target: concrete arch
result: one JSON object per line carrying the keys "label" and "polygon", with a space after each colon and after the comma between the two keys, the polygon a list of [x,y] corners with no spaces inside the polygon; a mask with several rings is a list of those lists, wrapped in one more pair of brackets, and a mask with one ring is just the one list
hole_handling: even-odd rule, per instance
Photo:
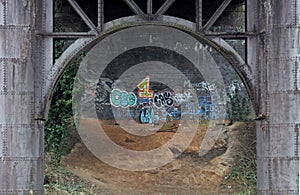
{"label": "concrete arch", "polygon": [[[137,26],[154,25],[169,27],[177,29],[187,33],[199,40],[200,40],[217,50],[232,66],[241,79],[244,84],[246,88],[252,104],[255,104],[253,84],[253,75],[251,69],[235,50],[221,38],[212,38],[212,39],[205,37],[205,35],[201,33],[196,31],[196,24],[192,22],[183,19],[170,16],[163,16],[161,21],[143,21],[136,16],[130,16],[128,17],[120,18],[109,22],[103,25],[104,31],[94,36],[82,38],[77,39],[74,43],[67,48],[67,49],[50,69],[46,79],[46,96],[44,106],[45,104],[45,117],[46,119],[52,97],[53,90],[55,87],[59,79],[70,62],[83,52],[87,50],[100,41],[111,34],[119,31],[123,29],[129,28]],[[255,110],[255,111],[257,115],[257,111]]]}

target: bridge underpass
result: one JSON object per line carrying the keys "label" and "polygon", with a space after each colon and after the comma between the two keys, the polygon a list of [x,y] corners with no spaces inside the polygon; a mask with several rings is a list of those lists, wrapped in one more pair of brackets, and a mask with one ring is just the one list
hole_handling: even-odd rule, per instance
{"label": "bridge underpass", "polygon": [[[0,185],[2,193],[42,193],[43,169],[43,130],[47,112],[47,105],[53,89],[59,77],[69,62],[83,50],[119,33],[136,28],[146,29],[151,26],[158,31],[149,33],[148,38],[165,29],[178,32],[175,37],[179,39],[181,33],[185,33],[187,38],[201,40],[222,54],[239,74],[247,89],[254,106],[257,117],[258,193],[263,194],[299,194],[299,112],[297,108],[299,94],[298,89],[298,30],[299,20],[298,1],[281,2],[271,1],[255,1],[247,2],[247,27],[245,32],[232,33],[224,32],[212,32],[211,28],[231,1],[227,0],[221,2],[209,19],[203,20],[202,6],[206,1],[197,1],[195,20],[191,22],[179,18],[164,15],[174,1],[168,1],[155,13],[151,11],[152,1],[148,1],[146,12],[142,10],[132,1],[125,1],[136,15],[109,22],[103,18],[103,1],[97,2],[97,25],[86,15],[75,1],[69,0],[69,2],[89,28],[90,32],[53,32],[52,19],[53,10],[51,1],[23,1],[22,5],[14,1],[2,1],[0,7],[1,17],[1,73],[2,87],[1,95],[2,111],[0,116],[2,127],[1,136],[2,160],[0,165],[1,175]],[[222,42],[222,38],[245,38],[247,42],[247,59],[245,64],[237,53],[229,49],[227,45]],[[52,47],[54,38],[76,38],[75,43],[71,45],[53,65]],[[165,39],[159,41],[154,40],[153,45],[161,49]],[[193,65],[197,64],[194,54],[187,58]],[[118,54],[119,50],[111,50]],[[191,54],[183,52],[183,56]],[[180,54],[181,50],[174,50]],[[146,35],[149,30],[144,30]]]}

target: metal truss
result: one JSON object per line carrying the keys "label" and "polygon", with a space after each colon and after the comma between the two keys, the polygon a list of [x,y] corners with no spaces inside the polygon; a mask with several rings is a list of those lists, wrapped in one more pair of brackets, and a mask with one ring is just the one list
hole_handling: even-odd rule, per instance
{"label": "metal truss", "polygon": [[[202,10],[203,0],[195,0],[196,12],[196,19],[195,28],[192,30],[202,34],[209,37],[232,38],[247,38],[251,36],[255,36],[260,34],[263,32],[217,32],[219,33],[208,31],[215,23],[220,17],[225,10],[232,1],[233,0],[224,0],[220,6],[204,25],[203,23],[203,15]],[[75,0],[67,0],[72,7],[88,27],[91,30],[88,32],[41,32],[40,35],[56,38],[78,38],[96,36],[104,30],[104,0],[98,0],[98,22],[97,26],[95,25]],[[153,14],[153,0],[147,0],[147,13],[144,13],[140,7],[135,3],[135,0],[123,0],[128,6],[132,11],[135,16],[139,18],[139,21],[150,22],[161,22],[164,15],[176,0],[166,0],[160,8]]]}
{"label": "metal truss", "polygon": [[[147,0],[147,9],[144,10],[139,7],[136,0],[123,0],[132,11],[132,16],[120,18],[104,23],[104,0],[98,0],[97,5],[97,25],[92,21],[75,0],[67,0],[68,2],[88,28],[87,32],[53,32],[53,0],[43,0],[45,17],[42,30],[36,33],[46,42],[42,52],[45,56],[42,74],[47,76],[46,82],[44,90],[46,95],[46,103],[51,97],[51,92],[57,79],[69,62],[88,45],[101,36],[105,36],[114,32],[119,29],[143,25],[163,25],[181,29],[202,37],[206,37],[208,41],[216,47],[223,51],[236,71],[240,75],[250,94],[253,94],[254,88],[253,87],[256,80],[253,75],[256,69],[247,63],[248,57],[251,56],[247,51],[247,60],[242,59],[236,51],[226,43],[223,39],[242,39],[247,40],[247,45],[251,40],[255,40],[259,36],[264,36],[264,29],[249,29],[252,31],[239,32],[235,31],[231,32],[214,32],[210,31],[213,26],[231,2],[233,0],[224,0],[208,20],[204,24],[203,9],[203,0],[195,0],[196,12],[194,22],[189,21],[181,18],[164,15],[177,0],[166,0],[154,13],[153,4],[153,0]],[[54,39],[71,39],[76,41],[66,49],[57,61],[53,62],[53,51]],[[254,55],[255,50],[249,53]],[[254,101],[254,97],[250,96],[251,100]],[[250,45],[255,43],[250,42]],[[253,16],[247,18],[253,18]]]}

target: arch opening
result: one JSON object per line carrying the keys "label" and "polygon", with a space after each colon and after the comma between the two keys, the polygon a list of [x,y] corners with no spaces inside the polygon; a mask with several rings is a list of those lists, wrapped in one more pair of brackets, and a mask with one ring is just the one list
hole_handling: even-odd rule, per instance
{"label": "arch opening", "polygon": [[[240,102],[239,104],[244,105],[246,101],[247,104],[247,95],[246,90],[244,86],[238,84],[242,83],[238,76],[236,75],[234,70],[232,69],[231,65],[215,48],[205,44],[201,42],[201,45],[195,45],[199,47],[198,49],[202,47],[202,49],[208,51],[208,53],[211,53],[213,57],[211,59],[216,67],[218,67],[219,73],[223,80],[224,77],[226,79],[223,81],[225,86],[228,86],[228,90],[232,89],[233,94],[231,95],[239,95],[233,93],[240,88],[240,93],[245,95],[245,102]],[[213,102],[212,94],[211,94],[209,90],[208,89],[207,98],[203,96],[199,98],[196,98],[197,104],[198,105],[195,105],[199,107],[198,111],[194,112],[194,116],[198,116],[198,121],[203,119],[202,123],[205,123],[214,117],[212,113],[214,112],[213,103],[220,103],[218,102]],[[103,89],[107,90],[106,97],[105,95],[106,102],[100,102],[100,106],[105,105],[108,103],[112,104],[111,103],[111,95],[114,88],[111,88],[115,82],[116,78],[110,78],[106,75],[102,79],[101,75],[99,80],[99,73],[97,79],[97,81],[95,84],[101,86],[95,89],[101,92],[104,90]],[[164,53],[164,51],[155,51],[154,47],[149,50],[142,50],[142,48],[135,46],[133,47],[138,49],[136,50],[138,51],[131,51],[129,48],[129,51],[133,52],[129,54],[125,54],[138,60],[137,62],[133,63],[143,68],[137,68],[135,71],[137,70],[142,71],[144,66],[149,62],[154,64],[161,60],[160,59],[156,59],[150,60],[150,59],[143,61],[138,61],[142,59],[139,53],[139,52],[144,51],[141,53],[145,52],[156,53],[156,54],[160,53]],[[205,83],[203,79],[204,78],[199,78],[193,79],[185,80],[184,79],[182,84],[192,88],[196,91],[195,94],[200,95],[197,92],[199,88],[199,92],[200,91],[204,89],[202,88],[207,88],[214,87],[212,83]],[[142,141],[138,140],[134,140],[140,138],[132,137],[128,137],[128,135],[123,135],[123,137],[119,137],[117,140],[118,144],[123,147],[128,147],[128,149],[133,149],[137,150],[138,148],[138,147],[142,147],[141,145],[137,144],[137,146],[130,146],[130,144],[138,142],[140,142],[140,144],[144,142],[145,144],[145,140]],[[114,121],[112,123],[105,121],[107,122],[101,125],[103,126],[107,126],[112,125],[112,126],[109,132],[112,132],[112,137],[117,136],[113,133],[119,132],[118,129],[120,125],[119,121],[121,120],[124,115],[121,110],[121,118],[120,117],[118,122]],[[165,145],[163,144],[174,136],[169,136],[175,132],[166,132],[169,134],[166,137],[167,140],[162,140],[162,142],[156,143],[158,146]],[[178,46],[178,48],[174,50],[177,52],[182,52],[181,49],[184,50],[188,47],[188,43],[187,45],[181,44],[183,45],[179,45],[175,43],[175,45],[173,46]],[[148,125],[147,128],[149,128],[150,122],[149,124],[149,119],[142,121],[140,116],[136,121],[143,125]],[[199,147],[195,146],[193,147],[195,148],[192,147],[188,149],[192,153],[198,153],[199,155]],[[208,156],[207,159],[212,160],[219,156],[218,149],[217,150],[213,150],[215,151],[217,156]],[[166,66],[164,63],[168,64],[172,64],[172,63],[168,61],[164,61],[162,64],[158,63],[157,67],[159,68],[161,66]],[[166,129],[175,124],[175,127],[179,128],[177,127],[181,124],[179,123],[173,123],[172,125],[168,124],[166,125]],[[122,71],[122,69],[119,71],[125,72],[127,72],[125,70],[129,69],[130,71],[130,67],[127,67],[126,64],[121,64],[126,68]],[[179,74],[179,73],[185,71],[183,70],[182,70],[177,73],[177,67],[174,73],[173,71],[172,74]],[[199,144],[199,140],[200,138],[198,136],[198,140],[194,141],[195,145]],[[166,56],[170,56],[174,57],[174,54],[167,53]],[[133,92],[138,93],[138,90],[134,89],[136,90],[126,91],[129,92]],[[91,105],[96,107],[94,99],[91,99],[93,104]],[[84,60],[81,65],[86,65],[87,61],[85,60]],[[176,121],[176,119],[171,117],[170,116],[170,121]],[[121,123],[121,127],[123,125],[130,127],[130,125]],[[165,129],[161,129],[159,133],[164,133]],[[114,113],[112,114],[118,113],[120,110],[116,109]],[[194,72],[192,67],[187,71]],[[234,80],[238,81],[236,82],[238,83],[230,83],[232,82],[229,82]],[[174,168],[173,165],[169,165],[171,166],[169,170],[169,171]],[[108,73],[107,72],[108,76],[114,75],[113,73]],[[124,87],[123,89],[115,88],[120,90],[121,91],[125,91]],[[169,49],[172,48],[176,48],[174,47],[165,46]],[[173,152],[171,148],[170,150],[174,155],[174,149],[173,147]],[[189,152],[184,151],[183,154],[188,154]],[[154,141],[150,139],[147,143],[152,142]],[[226,150],[219,150],[223,152],[224,153],[226,153]],[[92,60],[90,61],[96,61],[98,64],[99,60]],[[137,113],[141,114],[142,108],[141,110],[137,112]],[[241,113],[233,113],[238,115],[239,117]],[[191,61],[196,61],[197,59],[188,60]],[[169,71],[171,67],[167,66],[167,67]],[[212,80],[214,79],[208,78],[206,79],[208,80]],[[66,159],[65,163],[68,163],[68,159]],[[92,58],[96,56],[91,54]],[[112,106],[110,105],[110,109],[114,109],[116,108],[111,108]],[[105,37],[104,39],[99,42],[105,41]],[[126,50],[120,50],[121,51],[127,51],[128,47]],[[100,111],[103,112],[102,108],[100,108]],[[158,89],[157,93],[161,93]],[[225,145],[222,145],[222,143],[220,148],[221,148]],[[93,43],[93,48],[96,47]],[[141,76],[140,80],[144,79]],[[136,97],[138,97],[138,94],[135,94]],[[236,97],[235,96],[236,100],[240,98]],[[133,108],[138,111],[138,108]],[[111,70],[116,70],[113,68],[111,68]],[[109,170],[111,168],[105,167]],[[200,175],[196,176],[194,177],[200,177]],[[161,185],[163,185],[163,182],[161,181]],[[85,69],[88,70],[94,70],[92,69]],[[115,49],[113,49],[109,51],[113,51]],[[108,60],[109,63],[112,60]],[[92,75],[95,71],[92,71]],[[128,72],[127,75],[131,75]],[[170,92],[174,92],[176,90],[174,90]],[[143,104],[145,102],[139,102]],[[202,115],[200,115],[200,112],[202,112]],[[90,157],[87,157],[92,159],[91,155]],[[69,160],[73,158],[71,156]],[[93,159],[93,162],[95,162],[95,159]],[[166,58],[164,56],[163,59],[165,59]],[[153,89],[149,88],[151,89],[149,90],[155,90]],[[140,148],[144,150],[145,148]],[[132,35],[132,32],[129,34]],[[167,60],[169,58],[167,57],[166,57]],[[228,111],[225,108],[226,112]],[[216,145],[212,145],[214,146],[211,149],[214,147]],[[141,29],[144,27],[140,27]],[[158,28],[162,28],[164,27],[160,27]],[[115,50],[119,51],[119,49]],[[115,56],[119,56],[117,55],[115,54]],[[114,58],[112,57],[112,59],[116,59]],[[123,61],[125,60],[121,60],[121,62]],[[151,82],[149,82],[150,84],[151,86]],[[96,95],[97,97],[97,93],[95,93]],[[201,55],[205,55],[205,52],[204,54]],[[155,54],[154,56],[151,57],[155,57]],[[166,178],[162,179],[165,180]],[[183,186],[186,185],[185,183]],[[179,190],[180,192],[180,189],[176,189]],[[171,45],[170,42],[169,45]],[[169,82],[168,85],[170,85]],[[86,92],[85,89],[84,92]],[[132,117],[132,115],[129,116]],[[145,177],[145,175],[142,176]],[[206,67],[201,67],[204,68]],[[229,69],[231,70],[226,70]],[[89,77],[91,76],[90,74]],[[152,76],[151,79],[153,78]],[[158,86],[157,84],[156,87]],[[93,93],[89,94],[90,95]],[[201,103],[201,108],[200,106]],[[119,106],[114,106],[117,107]],[[156,125],[155,123],[154,126]],[[189,158],[191,157],[186,157]]]}

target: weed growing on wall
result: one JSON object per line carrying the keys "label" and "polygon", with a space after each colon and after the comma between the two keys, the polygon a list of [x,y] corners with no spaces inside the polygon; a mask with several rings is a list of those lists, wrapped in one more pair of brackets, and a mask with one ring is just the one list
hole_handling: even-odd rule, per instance
{"label": "weed growing on wall", "polygon": [[[69,134],[71,130],[75,129],[74,120],[72,109],[72,93],[74,80],[80,63],[84,55],[84,53],[70,63],[68,67],[64,72],[57,84],[53,93],[52,100],[49,111],[48,115],[48,119],[45,125],[45,151],[50,157],[52,162],[59,162],[61,156],[67,153],[72,149],[74,137]],[[61,39],[54,39],[54,59],[57,60],[70,43],[73,40]],[[54,29],[55,32],[63,32],[65,31],[62,23],[55,16]],[[63,9],[64,5],[62,0],[55,0],[55,13],[59,13]]]}
{"label": "weed growing on wall", "polygon": [[[48,119],[45,125],[45,152],[49,154],[53,162],[59,162],[61,156],[65,154],[70,151],[73,145],[72,136],[70,136],[69,130],[76,129],[73,121],[72,102],[72,94],[74,79],[78,69],[82,56],[80,56],[72,62],[64,72],[57,84],[53,93],[52,100],[50,108],[48,115]],[[60,40],[55,42],[55,54],[54,56],[56,60],[61,54],[64,46],[64,41]]]}
{"label": "weed growing on wall", "polygon": [[46,124],[45,129],[45,151],[50,153],[51,159],[55,161],[59,161],[61,156],[67,153],[71,149],[72,145],[70,142],[70,134],[68,129],[74,129],[74,126],[72,118],[72,94],[74,78],[77,71],[79,60],[75,60],[66,70],[59,81],[57,85],[53,94],[53,97]]}
{"label": "weed growing on wall", "polygon": [[247,121],[251,112],[250,106],[250,102],[244,87],[242,83],[238,81],[233,81],[228,91],[229,103],[230,107],[229,110],[229,118],[232,122],[237,121]]}

